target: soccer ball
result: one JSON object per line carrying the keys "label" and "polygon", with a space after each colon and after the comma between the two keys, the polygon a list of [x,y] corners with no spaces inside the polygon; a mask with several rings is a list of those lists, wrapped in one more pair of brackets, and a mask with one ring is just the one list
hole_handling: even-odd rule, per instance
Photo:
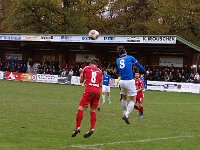
{"label": "soccer ball", "polygon": [[99,32],[95,30],[91,30],[90,32],[89,30],[88,36],[89,34],[89,38],[90,36],[92,40],[96,40],[99,36]]}

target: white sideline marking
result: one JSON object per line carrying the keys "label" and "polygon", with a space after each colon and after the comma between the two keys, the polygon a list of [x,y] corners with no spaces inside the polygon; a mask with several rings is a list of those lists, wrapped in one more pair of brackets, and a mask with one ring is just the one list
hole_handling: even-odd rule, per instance
{"label": "white sideline marking", "polygon": [[189,138],[200,137],[200,135],[189,135],[187,136],[181,136],[167,137],[157,138],[147,139],[132,141],[123,141],[119,142],[105,143],[100,143],[88,145],[71,145],[66,147],[70,147],[73,148],[86,149],[99,150],[103,150],[99,148],[95,148],[98,146],[113,145],[123,144],[132,143],[143,143],[155,141],[160,141],[164,140],[162,141],[173,139]]}

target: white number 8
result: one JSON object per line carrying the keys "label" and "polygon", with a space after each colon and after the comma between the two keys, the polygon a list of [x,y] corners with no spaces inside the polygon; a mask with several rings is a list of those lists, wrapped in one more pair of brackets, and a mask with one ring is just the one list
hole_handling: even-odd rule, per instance
{"label": "white number 8", "polygon": [[96,83],[96,79],[97,73],[96,72],[92,72],[91,84],[92,83]]}
{"label": "white number 8", "polygon": [[125,66],[124,60],[122,58],[120,61],[120,67],[122,70]]}

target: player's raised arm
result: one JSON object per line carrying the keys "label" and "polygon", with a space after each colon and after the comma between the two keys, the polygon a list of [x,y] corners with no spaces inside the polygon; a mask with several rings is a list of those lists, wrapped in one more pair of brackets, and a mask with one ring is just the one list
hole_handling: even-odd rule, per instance
{"label": "player's raised arm", "polygon": [[138,61],[134,64],[145,74],[148,72],[146,70]]}
{"label": "player's raised arm", "polygon": [[146,70],[135,58],[131,56],[131,62],[137,66],[145,75],[147,71]]}

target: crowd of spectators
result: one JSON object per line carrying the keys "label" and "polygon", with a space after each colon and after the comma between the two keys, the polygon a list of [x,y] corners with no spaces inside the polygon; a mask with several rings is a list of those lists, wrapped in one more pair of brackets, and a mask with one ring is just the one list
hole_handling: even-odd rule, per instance
{"label": "crowd of spectators", "polygon": [[[80,74],[79,70],[84,68],[84,67],[88,65],[88,63],[86,62],[82,63],[72,62],[65,63],[67,62],[64,62],[60,64],[60,68],[62,76],[63,75],[72,75],[79,76]],[[108,74],[110,74],[112,78],[118,78],[118,74],[116,65],[113,61],[113,63],[109,62],[108,63],[105,61],[101,62],[100,61],[99,68],[103,70],[107,70],[108,72]]]}
{"label": "crowd of spectators", "polygon": [[200,83],[200,75],[199,77],[200,71],[200,66],[197,71],[197,72],[189,67],[186,66],[182,68],[176,68],[172,65],[171,67],[164,67],[160,66],[154,67],[149,67],[147,66],[146,68],[149,72],[149,76],[147,76],[147,80],[160,81],[177,82],[191,82]]}
{"label": "crowd of spectators", "polygon": [[[45,74],[57,75],[68,76],[78,76],[80,75],[79,70],[84,68],[89,63],[85,62],[81,63],[75,62],[70,62],[72,61],[66,62],[64,61],[61,63],[53,61],[43,61],[39,63],[30,62],[26,62],[17,60],[6,60],[0,59],[0,70],[3,71],[20,72],[24,73],[28,72],[32,73]],[[147,66],[146,65],[146,69],[149,71],[149,75],[145,77],[147,80],[158,81],[180,82],[189,82],[200,83],[200,65],[196,73],[192,68],[185,66],[182,68],[175,68],[173,65],[169,67],[155,66],[157,67]],[[118,74],[117,67],[115,61],[112,62],[102,61],[99,66],[102,70],[107,70],[109,75],[110,74],[112,78],[118,78]],[[30,65],[30,69],[28,69],[29,64]]]}
{"label": "crowd of spectators", "polygon": [[19,72],[26,73],[28,69],[27,64],[28,63],[21,60],[4,60],[0,58],[0,71],[6,71],[15,72]]}
{"label": "crowd of spectators", "polygon": [[[149,75],[147,76],[146,77],[147,80],[158,81],[179,82],[189,82],[200,83],[200,75],[199,77],[200,71],[200,65],[199,67],[197,71],[197,72],[189,67],[186,66],[182,68],[177,68],[172,65],[173,66],[168,67],[164,67],[160,66],[155,67],[145,66],[146,70],[150,71],[149,72]],[[60,65],[61,73],[63,75],[72,75],[79,76],[79,70],[80,68],[84,68],[84,66],[89,65],[85,62],[86,63],[75,63],[69,62],[71,63],[65,63],[64,61],[64,63]],[[101,62],[99,67],[103,70],[107,70],[111,77],[115,79],[118,78],[119,74],[118,75],[117,67],[115,62],[108,62],[104,61],[102,62]]]}

